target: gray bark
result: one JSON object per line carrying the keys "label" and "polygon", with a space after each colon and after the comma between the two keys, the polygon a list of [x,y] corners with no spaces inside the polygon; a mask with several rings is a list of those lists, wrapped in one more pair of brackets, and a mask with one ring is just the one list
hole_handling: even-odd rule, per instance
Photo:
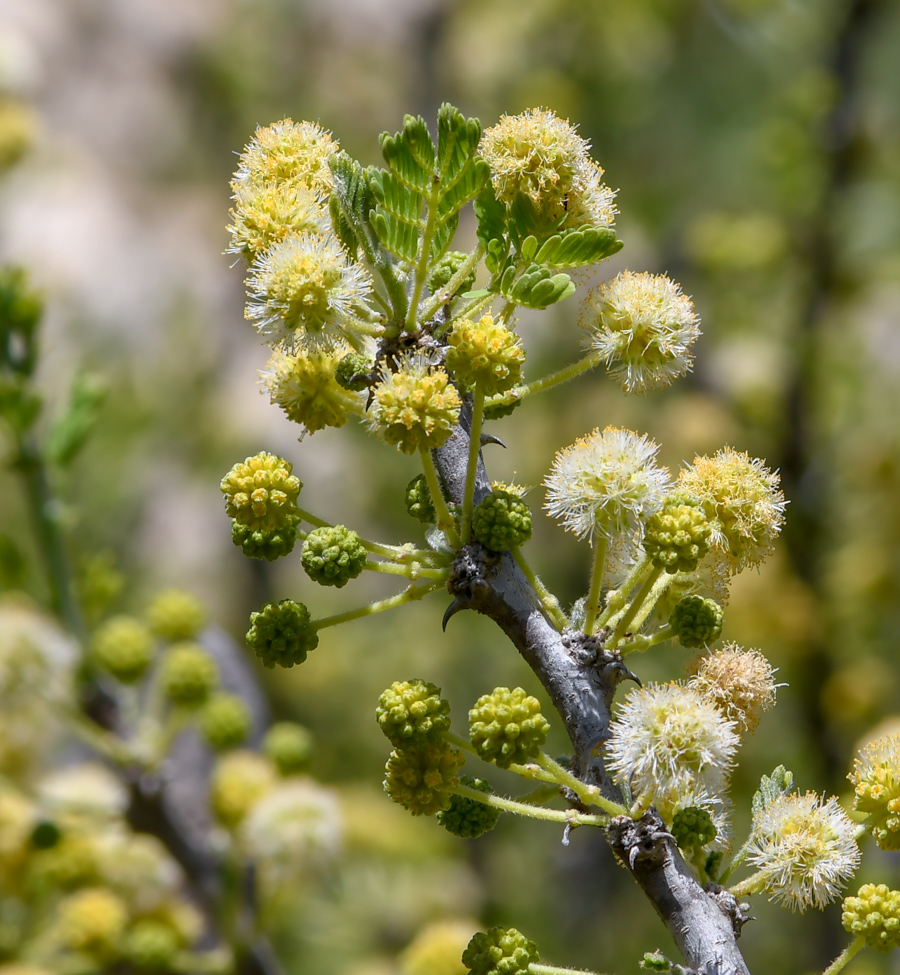
{"label": "gray bark", "polygon": [[[576,773],[584,782],[599,786],[608,798],[620,799],[605,768],[601,749],[609,734],[612,701],[618,684],[630,675],[618,655],[603,648],[603,633],[590,637],[572,630],[557,631],[541,610],[540,598],[508,552],[497,556],[475,543],[462,548],[454,561],[448,588],[453,598],[444,623],[456,612],[467,608],[490,617],[501,628],[537,675],[560,715],[575,750]],[[737,944],[742,922],[741,911],[733,896],[713,884],[703,889],[685,863],[659,815],[653,809],[639,821],[617,816],[606,832],[611,847],[653,905],[691,969],[700,975],[750,975]],[[453,502],[461,503],[467,463],[469,415],[463,410],[462,424],[445,445],[433,453],[438,472]],[[480,461],[476,487],[476,500],[490,491],[489,480]]]}

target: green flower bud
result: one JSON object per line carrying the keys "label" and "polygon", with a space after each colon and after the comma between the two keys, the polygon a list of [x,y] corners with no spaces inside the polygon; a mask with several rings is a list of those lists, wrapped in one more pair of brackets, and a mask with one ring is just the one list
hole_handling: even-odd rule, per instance
{"label": "green flower bud", "polygon": [[146,609],[147,622],[154,634],[165,640],[174,642],[194,639],[206,624],[208,615],[202,604],[190,593],[177,589],[168,589],[157,594]]}
{"label": "green flower bud", "polygon": [[360,575],[367,563],[367,553],[358,534],[342,525],[318,528],[309,533],[304,545],[301,560],[304,569],[311,579],[321,585],[342,587],[350,580]]}
{"label": "green flower bud", "polygon": [[266,734],[262,744],[263,753],[272,761],[282,776],[294,775],[307,769],[311,761],[313,749],[312,737],[307,729],[293,722],[279,722],[272,726]]}
{"label": "green flower bud", "polygon": [[[437,814],[437,822],[454,835],[464,838],[476,838],[493,829],[501,815],[499,809],[466,797],[453,794],[451,798],[449,807]],[[487,794],[492,794],[493,790],[487,781],[469,776],[461,776],[460,783]]]}
{"label": "green flower bud", "polygon": [[479,932],[474,935],[462,955],[462,963],[475,975],[528,975],[529,965],[539,961],[539,952],[536,944],[528,939],[515,928],[492,927],[486,932]]}
{"label": "green flower bud", "polygon": [[458,784],[457,773],[465,760],[459,751],[445,742],[432,745],[416,745],[403,749],[396,748],[391,754],[386,766],[386,775],[383,785],[385,791],[393,800],[406,808],[414,815],[432,815],[449,807],[451,798],[450,790]]}
{"label": "green flower bud", "polygon": [[221,756],[214,766],[210,781],[210,806],[216,818],[228,829],[234,829],[240,824],[260,799],[273,789],[277,783],[275,771],[269,761],[262,756],[248,750],[236,750]]}
{"label": "green flower bud", "polygon": [[669,496],[659,511],[649,516],[645,521],[643,545],[646,553],[657,567],[664,567],[668,573],[693,571],[708,551],[711,528],[705,508],[700,498],[680,492]]}
{"label": "green flower bud", "polygon": [[405,503],[408,514],[422,523],[431,525],[437,523],[437,515],[424,474],[419,474],[410,481],[406,488],[405,495]]}
{"label": "green flower bud", "polygon": [[169,926],[158,921],[147,918],[137,921],[125,936],[122,949],[125,959],[138,971],[151,973],[166,972],[171,970],[179,950],[179,940],[177,934]]}
{"label": "green flower bud", "polygon": [[[467,253],[455,251],[448,251],[433,267],[426,280],[427,287],[431,293],[435,294],[446,287],[450,280],[461,268],[468,257]],[[456,289],[455,294],[464,293],[472,288],[476,277],[476,271],[474,267]]]}
{"label": "green flower bud", "polygon": [[403,682],[395,682],[381,694],[376,712],[377,720],[382,731],[395,747],[404,748],[417,744],[437,741],[450,727],[450,704],[440,696],[440,689],[430,682],[416,679]]}
{"label": "green flower bud", "polygon": [[527,504],[519,497],[507,491],[499,490],[486,495],[473,512],[472,528],[475,538],[490,551],[501,552],[511,547],[521,545],[532,536],[532,514]]}
{"label": "green flower bud", "polygon": [[350,352],[342,357],[337,364],[335,372],[335,379],[339,386],[346,390],[356,392],[362,391],[371,385],[370,375],[374,368],[374,361],[362,353]]}
{"label": "green flower bud", "polygon": [[449,336],[446,359],[446,366],[459,382],[467,386],[478,386],[488,397],[504,392],[519,384],[521,377],[521,366],[525,359],[525,353],[517,336],[501,322],[495,322],[489,313],[476,323],[466,319],[457,322]]}
{"label": "green flower bud", "polygon": [[699,807],[688,807],[675,813],[672,823],[671,831],[680,849],[688,851],[705,846],[713,841],[717,835],[717,830],[708,811]]}
{"label": "green flower bud", "polygon": [[297,528],[300,518],[293,519],[280,528],[268,530],[259,529],[255,530],[236,522],[232,522],[232,541],[236,546],[241,547],[245,556],[271,562],[288,554],[293,550],[297,535]]}
{"label": "green flower bud", "polygon": [[98,666],[124,684],[133,684],[141,679],[152,661],[153,653],[153,637],[147,627],[138,620],[128,616],[117,616],[108,620],[98,628],[94,635],[92,643],[93,656]]}
{"label": "green flower bud", "polygon": [[213,658],[196,643],[184,642],[172,646],[163,658],[160,673],[161,686],[165,694],[173,703],[188,706],[196,706],[204,703],[218,682],[218,668]]}
{"label": "green flower bud", "polygon": [[251,626],[246,635],[246,642],[268,669],[277,666],[290,667],[305,661],[308,653],[317,647],[319,639],[310,618],[309,609],[303,604],[286,599],[276,603],[268,603],[261,611],[252,613],[250,619]]}
{"label": "green flower bud", "polygon": [[721,634],[724,618],[723,608],[714,600],[696,595],[690,595],[682,598],[673,608],[669,618],[670,623],[680,644],[686,648],[693,649],[704,647],[717,639]]}
{"label": "green flower bud", "polygon": [[900,945],[900,891],[892,890],[883,884],[876,885],[866,884],[861,887],[856,895],[844,899],[842,905],[842,925],[853,937],[864,938],[867,945],[880,952],[887,952]]}
{"label": "green flower bud", "polygon": [[201,711],[199,721],[201,734],[207,743],[216,750],[223,750],[235,747],[240,744],[249,736],[252,726],[252,717],[248,706],[240,696],[226,692],[218,692],[209,699]]}
{"label": "green flower bud", "polygon": [[508,768],[512,763],[523,764],[535,758],[545,742],[549,724],[540,711],[540,702],[519,687],[512,690],[505,687],[498,687],[490,694],[481,696],[469,713],[470,739],[477,752],[484,760],[495,762],[499,768]]}
{"label": "green flower bud", "polygon": [[284,527],[296,518],[296,504],[302,485],[299,479],[291,474],[292,464],[273,454],[262,452],[256,456],[246,458],[244,462],[235,464],[221,482],[221,490],[226,497],[226,513],[238,524],[256,530],[270,531]]}

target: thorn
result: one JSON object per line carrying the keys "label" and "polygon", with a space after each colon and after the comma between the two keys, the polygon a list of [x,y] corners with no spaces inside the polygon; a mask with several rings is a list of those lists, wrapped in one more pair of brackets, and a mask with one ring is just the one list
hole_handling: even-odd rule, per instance
{"label": "thorn", "polygon": [[562,840],[562,845],[567,847],[570,843],[570,838],[573,827],[571,823],[567,823],[564,829]]}
{"label": "thorn", "polygon": [[629,864],[630,869],[633,871],[639,852],[639,846],[635,845],[630,848],[628,856]]}
{"label": "thorn", "polygon": [[464,608],[462,603],[456,597],[447,608],[442,619],[442,630],[445,631],[450,620],[455,614]]}
{"label": "thorn", "polygon": [[506,448],[506,444],[501,440],[495,436],[484,433],[483,432],[480,437],[480,445],[483,446],[487,444],[496,444]]}
{"label": "thorn", "polygon": [[638,676],[635,674],[623,664],[622,667],[623,675],[622,679],[626,679],[634,681],[639,687],[643,687],[642,683]]}

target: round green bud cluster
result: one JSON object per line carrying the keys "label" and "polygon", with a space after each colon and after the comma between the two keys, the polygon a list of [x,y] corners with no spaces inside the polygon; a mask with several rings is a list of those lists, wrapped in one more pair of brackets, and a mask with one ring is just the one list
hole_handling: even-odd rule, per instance
{"label": "round green bud cluster", "polygon": [[[454,835],[464,838],[476,838],[493,829],[499,819],[500,809],[467,797],[453,794],[451,798],[449,808],[438,813],[437,818],[438,823]],[[493,790],[487,781],[466,775],[460,778],[460,783],[485,794],[492,794]]]}
{"label": "round green bud cluster", "polygon": [[299,479],[291,473],[292,465],[276,455],[263,452],[255,456],[246,458],[244,462],[236,464],[222,480],[220,487],[225,496],[226,512],[237,524],[246,526],[255,531],[269,531],[282,528],[298,519],[296,504],[302,485]]}
{"label": "round green bud cluster", "polygon": [[524,543],[532,536],[532,514],[526,502],[510,492],[499,490],[486,495],[473,512],[472,521],[472,530],[475,538],[490,551],[499,552]]}
{"label": "round green bud cluster", "polygon": [[711,529],[705,507],[700,499],[691,495],[679,492],[669,496],[659,511],[649,516],[645,522],[643,544],[646,553],[657,567],[664,567],[668,573],[693,571],[708,551]]}
{"label": "round green bud cluster", "polygon": [[427,481],[424,474],[419,474],[410,481],[405,490],[405,502],[407,511],[412,517],[425,524],[435,524],[437,520],[437,514],[428,488]]}
{"label": "round green bud cluster", "polygon": [[414,745],[403,749],[398,748],[392,751],[387,763],[383,785],[385,791],[394,801],[403,806],[414,815],[432,815],[450,806],[451,791],[458,783],[457,773],[465,760],[459,751],[448,744],[442,742],[435,744]]}
{"label": "round green bud cluster", "polygon": [[167,698],[177,705],[196,706],[204,703],[218,683],[218,668],[213,658],[196,643],[184,642],[172,646],[163,658],[160,673],[160,680],[163,691]]}
{"label": "round green bud cluster", "polygon": [[475,975],[528,975],[529,965],[539,961],[539,952],[536,944],[527,938],[515,928],[492,927],[486,932],[479,932],[474,935],[462,955],[462,963]]}
{"label": "round green bud cluster", "polygon": [[304,544],[301,560],[304,569],[311,579],[321,585],[341,588],[350,580],[360,575],[367,563],[367,553],[358,534],[342,525],[318,528],[309,533]]}
{"label": "round green bud cluster", "polygon": [[520,686],[512,690],[505,687],[498,687],[492,692],[479,698],[474,708],[469,711],[470,739],[478,754],[485,760],[495,762],[499,768],[508,768],[512,763],[523,764],[535,758],[545,742],[549,724],[540,711],[540,702],[534,697],[529,695]]}
{"label": "round green bud cluster", "polygon": [[892,890],[883,884],[876,885],[868,884],[861,886],[857,895],[844,898],[842,905],[842,925],[853,936],[864,939],[867,945],[881,952],[887,952],[900,945],[900,891]]}
{"label": "round green bud cluster", "polygon": [[178,935],[170,926],[149,918],[138,920],[126,934],[122,946],[123,956],[138,971],[151,973],[166,972],[171,970],[179,950],[179,942]]}
{"label": "round green bud cluster", "polygon": [[708,811],[699,807],[688,807],[675,813],[672,820],[671,833],[675,838],[678,846],[683,850],[690,850],[702,847],[712,842],[717,837],[717,830]]}
{"label": "round green bud cluster", "polygon": [[227,692],[218,692],[211,697],[204,706],[199,717],[200,731],[205,741],[215,750],[224,750],[238,746],[249,736],[252,726],[252,717],[248,706],[240,696]]}
{"label": "round green bud cluster", "polygon": [[485,406],[484,415],[484,420],[497,420],[512,414],[523,402],[520,397],[516,397],[508,402],[500,402]]}
{"label": "round green bud cluster", "polygon": [[250,628],[246,635],[246,642],[255,652],[264,666],[271,669],[276,666],[291,667],[304,661],[308,653],[317,647],[319,639],[311,620],[308,608],[303,604],[286,599],[276,603],[268,603],[261,611],[251,613]]}
{"label": "round green bud cluster", "polygon": [[408,361],[395,372],[388,374],[375,390],[370,412],[370,426],[381,434],[387,443],[395,445],[404,453],[412,454],[421,449],[430,450],[437,449],[449,439],[459,419],[461,400],[446,371],[441,368],[433,368],[425,361]]}
{"label": "round green bud cluster", "polygon": [[335,379],[339,386],[349,391],[359,392],[367,388],[371,385],[370,375],[374,367],[373,360],[364,354],[355,352],[350,352],[342,357],[338,362],[335,371]]}
{"label": "round green bud cluster", "polygon": [[680,644],[685,648],[694,649],[705,647],[717,639],[721,634],[724,618],[723,609],[716,601],[696,595],[690,595],[682,598],[672,609],[669,621]]}
{"label": "round green bud cluster", "polygon": [[525,359],[525,353],[517,336],[501,322],[495,322],[492,316],[487,314],[477,323],[467,319],[457,322],[449,336],[446,359],[446,366],[459,382],[466,386],[477,386],[485,395],[490,396],[508,391],[521,382],[521,366]]}
{"label": "round green bud cluster", "polygon": [[396,748],[437,740],[450,728],[450,704],[441,698],[440,689],[432,683],[416,679],[402,682],[395,682],[380,695],[376,716],[382,731]]}
{"label": "round green bud cluster", "polygon": [[[426,280],[427,287],[433,295],[445,288],[451,279],[461,268],[468,257],[467,253],[456,251],[448,251],[433,267]],[[460,294],[470,290],[475,281],[476,271],[474,266],[457,288],[454,294]]]}
{"label": "round green bud cluster", "polygon": [[263,753],[272,761],[281,776],[290,776],[303,771],[310,765],[313,749],[312,737],[307,729],[295,722],[278,722],[268,730],[262,744]]}
{"label": "round green bud cluster", "polygon": [[128,616],[117,616],[108,620],[100,626],[94,635],[92,643],[93,657],[99,667],[124,684],[133,684],[141,679],[152,661],[153,653],[153,638],[149,629],[138,620]]}
{"label": "round green bud cluster", "polygon": [[295,545],[299,520],[292,520],[280,528],[266,529],[253,529],[246,525],[242,525],[237,522],[232,522],[232,540],[235,545],[241,548],[245,556],[261,560],[274,561],[290,553]]}
{"label": "round green bud cluster", "polygon": [[207,613],[202,604],[190,593],[176,589],[169,589],[158,593],[148,606],[146,612],[147,621],[153,633],[162,639],[174,642],[194,639],[207,623]]}

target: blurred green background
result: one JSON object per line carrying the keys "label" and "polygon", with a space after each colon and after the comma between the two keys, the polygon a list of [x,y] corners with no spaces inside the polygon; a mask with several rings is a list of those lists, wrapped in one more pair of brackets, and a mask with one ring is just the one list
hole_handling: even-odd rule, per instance
{"label": "blurred green background", "polygon": [[[326,430],[304,441],[255,386],[268,353],[242,318],[242,274],[225,255],[229,174],[255,127],[287,116],[318,121],[364,163],[378,162],[377,135],[411,113],[431,118],[445,99],[490,125],[502,114],[542,105],[579,124],[618,195],[623,251],[603,268],[668,272],[694,297],[704,328],[693,375],[660,395],[626,398],[599,371],[528,404],[493,429],[509,446],[488,454],[492,476],[539,486],[557,448],[608,422],[651,434],[671,468],[727,443],[780,467],[790,504],[783,542],[763,570],[737,579],[723,638],[762,649],[780,672],[779,706],[745,744],[734,784],[737,837],[744,836],[754,784],[777,763],[792,767],[800,788],[846,794],[846,775],[860,737],[900,716],[900,39],[900,4],[891,0],[18,0],[0,2],[0,85],[34,109],[39,127],[31,154],[0,184],[0,260],[26,265],[48,297],[43,373],[51,401],[61,402],[82,367],[105,376],[111,391],[98,432],[63,485],[70,531],[86,579],[108,562],[129,579],[117,607],[128,610],[163,585],[183,585],[204,599],[223,628],[240,640],[249,612],[270,598],[300,597],[318,617],[392,591],[388,580],[361,580],[335,594],[314,587],[293,558],[273,566],[250,563],[231,544],[217,483],[233,462],[265,448],[289,458],[304,483],[304,507],[384,541],[422,540],[400,503],[414,463],[356,430]],[[581,829],[564,848],[555,827],[508,820],[481,841],[453,840],[432,821],[414,821],[378,791],[387,748],[371,715],[379,691],[394,679],[421,676],[444,686],[461,732],[474,697],[504,683],[538,692],[537,682],[491,623],[459,615],[440,633],[441,598],[326,632],[307,664],[267,680],[276,713],[307,723],[318,736],[316,775],[343,790],[348,820],[345,858],[288,905],[278,946],[290,973],[393,975],[397,956],[425,923],[445,917],[516,926],[538,942],[548,963],[631,973],[646,949],[675,953],[664,930],[599,838]],[[741,942],[753,972],[819,972],[846,942],[837,906],[801,917],[758,900]],[[522,318],[531,378],[571,360],[578,352],[578,296],[540,316]],[[586,589],[589,553],[539,516],[531,561],[566,604]],[[27,549],[25,507],[16,482],[1,474],[0,531]],[[857,880],[900,885],[897,857],[868,846]],[[679,677],[689,654],[669,647],[636,664],[643,680]],[[7,564],[3,584],[43,596],[39,571]],[[865,953],[852,962],[855,974],[900,971],[900,963]],[[529,497],[536,513],[544,499],[538,486]],[[566,750],[559,727],[552,747]],[[498,789],[518,788],[497,774]]]}

